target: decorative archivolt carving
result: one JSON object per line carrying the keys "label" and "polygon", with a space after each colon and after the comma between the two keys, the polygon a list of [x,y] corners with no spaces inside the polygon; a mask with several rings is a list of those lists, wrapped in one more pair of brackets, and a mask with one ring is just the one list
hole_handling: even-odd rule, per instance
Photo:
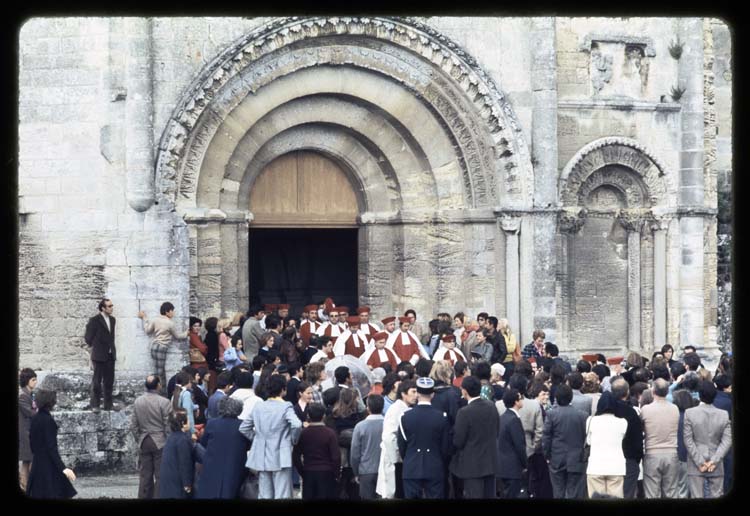
{"label": "decorative archivolt carving", "polygon": [[620,193],[626,204],[626,207],[640,207],[648,203],[646,197],[647,193],[641,180],[638,176],[632,173],[626,168],[619,166],[607,165],[596,170],[588,176],[580,187],[578,193],[578,205],[586,205],[591,193],[603,186],[610,186]]}
{"label": "decorative archivolt carving", "polygon": [[624,193],[629,208],[645,207],[668,204],[667,178],[665,169],[655,157],[639,143],[627,138],[609,137],[597,140],[582,148],[566,166],[563,170],[560,181],[561,198],[564,206],[574,206],[579,204],[596,188],[605,184],[610,184]]}
{"label": "decorative archivolt carving", "polygon": [[[521,127],[514,114],[510,104],[492,80],[462,48],[430,27],[410,18],[325,17],[307,18],[294,17],[275,20],[241,38],[212,61],[198,76],[172,114],[160,142],[156,170],[159,194],[168,202],[174,201],[181,178],[182,168],[186,163],[193,168],[200,159],[200,151],[185,152],[194,143],[205,146],[205,135],[196,135],[194,130],[200,119],[215,116],[209,106],[214,100],[238,95],[234,88],[248,88],[248,83],[275,71],[275,63],[267,62],[251,74],[245,76],[245,71],[252,63],[261,63],[265,56],[282,54],[301,42],[327,37],[343,37],[342,42],[352,45],[351,52],[370,53],[367,48],[355,48],[360,41],[374,39],[394,44],[431,63],[452,79],[451,86],[462,93],[488,131],[491,148],[487,148],[480,138],[472,138],[470,143],[465,135],[473,132],[466,128],[466,120],[461,126],[451,128],[466,148],[476,144],[477,150],[469,148],[466,160],[470,172],[477,165],[491,166],[492,174],[472,176],[472,187],[486,190],[489,195],[488,203],[494,195],[494,175],[505,177],[505,189],[510,195],[524,193],[527,198],[532,193],[523,187],[523,178],[531,173],[530,155],[520,134]],[[419,80],[411,66],[403,61],[400,65],[404,83]],[[348,57],[341,48],[330,50],[330,64],[343,64]],[[243,80],[232,83],[232,91],[225,91],[224,85],[240,74]],[[466,114],[461,114],[450,121],[472,118]],[[441,74],[430,74],[436,79]],[[430,84],[421,85],[429,90]],[[188,182],[196,180],[185,177]]]}

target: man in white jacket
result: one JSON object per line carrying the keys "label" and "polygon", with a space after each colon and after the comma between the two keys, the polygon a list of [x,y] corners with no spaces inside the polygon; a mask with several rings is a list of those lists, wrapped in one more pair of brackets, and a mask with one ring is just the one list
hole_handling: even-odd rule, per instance
{"label": "man in white jacket", "polygon": [[406,379],[398,384],[397,393],[398,399],[391,405],[384,418],[381,451],[376,491],[382,498],[404,498],[402,477],[401,479],[402,461],[399,453],[397,437],[401,416],[415,404],[417,400],[416,382]]}

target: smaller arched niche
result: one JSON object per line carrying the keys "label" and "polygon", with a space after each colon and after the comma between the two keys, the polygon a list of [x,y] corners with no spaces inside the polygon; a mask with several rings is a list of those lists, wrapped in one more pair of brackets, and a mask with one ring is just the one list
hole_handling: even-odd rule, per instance
{"label": "smaller arched niche", "polygon": [[249,209],[253,215],[252,227],[356,227],[359,213],[357,197],[345,172],[336,162],[317,152],[305,151],[297,151],[282,155],[266,165],[253,184],[250,192]]}
{"label": "smaller arched niche", "polygon": [[[608,138],[593,142],[579,151],[564,169],[561,176],[560,193],[563,206],[560,221],[560,230],[563,234],[560,266],[563,339],[572,347],[583,352],[619,354],[627,350],[646,352],[653,347],[655,340],[656,299],[663,299],[664,292],[657,292],[654,283],[654,240],[647,223],[652,220],[652,208],[663,208],[668,202],[665,174],[659,163],[636,142],[620,138]],[[661,313],[660,326],[664,319]]]}

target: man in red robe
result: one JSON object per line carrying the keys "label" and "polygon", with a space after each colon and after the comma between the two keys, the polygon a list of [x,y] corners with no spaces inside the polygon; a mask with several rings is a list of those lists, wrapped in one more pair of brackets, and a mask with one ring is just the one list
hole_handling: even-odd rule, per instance
{"label": "man in red robe", "polygon": [[384,327],[384,331],[390,336],[395,330],[395,326],[396,318],[392,316],[391,317],[387,317],[382,320],[381,323],[382,323]]}
{"label": "man in red robe", "polygon": [[359,317],[360,323],[360,330],[371,339],[374,334],[380,331],[375,325],[369,322],[370,308],[366,306],[362,306],[357,308],[357,313]]}
{"label": "man in red robe", "polygon": [[341,335],[342,331],[341,327],[339,325],[339,315],[338,308],[332,306],[328,311],[328,316],[329,320],[321,325],[315,333],[319,336],[325,336],[334,338],[334,339]]}
{"label": "man in red robe", "polygon": [[360,358],[371,370],[380,367],[385,361],[391,365],[392,371],[396,371],[398,364],[400,361],[394,352],[386,347],[386,342],[388,338],[388,333],[384,332],[377,332],[372,337],[372,341],[374,342],[374,346],[364,353]]}
{"label": "man in red robe", "polygon": [[460,360],[464,362],[468,362],[465,356],[460,350],[456,348],[455,336],[451,334],[448,334],[443,336],[440,347],[436,351],[433,357],[433,361],[444,360],[451,361],[451,365],[455,366],[455,363]]}
{"label": "man in red robe", "polygon": [[349,328],[340,335],[335,342],[333,350],[335,356],[350,355],[356,357],[360,357],[369,347],[367,336],[359,330],[359,316],[348,317],[347,323],[349,324]]}
{"label": "man in red robe", "polygon": [[302,322],[300,329],[300,335],[302,340],[309,346],[311,336],[315,334],[321,325],[322,324],[318,321],[317,312],[317,305],[311,304],[313,305],[308,305],[304,308],[308,313],[308,319]]}
{"label": "man in red robe", "polygon": [[410,320],[406,317],[399,317],[400,329],[391,333],[385,346],[394,351],[401,361],[408,361],[414,365],[418,362],[420,356],[429,359],[430,357],[415,334],[409,330]]}

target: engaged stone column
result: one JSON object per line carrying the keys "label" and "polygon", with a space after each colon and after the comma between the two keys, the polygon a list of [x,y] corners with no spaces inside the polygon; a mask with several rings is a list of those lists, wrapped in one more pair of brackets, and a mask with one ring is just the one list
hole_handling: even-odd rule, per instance
{"label": "engaged stone column", "polygon": [[507,317],[511,328],[517,335],[520,324],[520,295],[519,272],[519,242],[520,218],[516,217],[504,216],[499,219],[502,229],[505,233],[506,241],[505,245],[506,279],[506,309]]}
{"label": "engaged stone column", "polygon": [[653,287],[654,289],[654,314],[653,318],[654,324],[654,350],[660,350],[662,346],[666,344],[666,263],[666,237],[668,221],[663,219],[657,219],[651,222],[651,228],[654,238],[654,257],[653,261],[654,273]]}
{"label": "engaged stone column", "polygon": [[641,265],[640,246],[641,231],[645,220],[627,213],[619,215],[618,220],[627,231],[628,235],[628,307],[628,349],[634,351],[640,351],[641,305],[640,300],[641,292],[640,269]]}
{"label": "engaged stone column", "polygon": [[573,260],[569,259],[574,246],[574,239],[585,223],[586,212],[582,209],[569,208],[560,212],[558,216],[558,230],[561,236],[558,269],[558,280],[561,293],[561,304],[559,308],[561,333],[558,343],[561,349],[569,349],[571,344],[570,339],[570,321],[573,309],[575,307],[574,268]]}

